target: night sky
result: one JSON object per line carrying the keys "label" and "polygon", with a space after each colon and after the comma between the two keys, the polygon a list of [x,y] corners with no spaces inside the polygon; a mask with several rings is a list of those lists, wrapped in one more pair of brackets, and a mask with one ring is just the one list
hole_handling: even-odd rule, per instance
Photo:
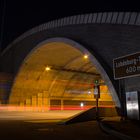
{"label": "night sky", "polygon": [[[0,0],[0,24],[2,28],[0,28],[1,31],[3,31],[3,34],[1,34],[2,45],[2,48],[4,48],[17,37],[26,31],[38,25],[48,22],[48,21],[68,16],[70,16],[78,14],[90,13],[99,12],[120,11],[140,11],[139,4],[137,4],[132,1],[132,3],[128,3],[128,1],[123,3],[122,4],[123,0],[120,3],[119,1],[115,2],[114,0],[110,1],[92,0],[90,2],[86,0],[75,0],[72,1],[68,0],[63,1],[61,0]],[[4,17],[4,20],[2,20],[2,17]],[[2,24],[2,21],[4,21],[4,24]],[[5,9],[4,7],[5,4]]]}

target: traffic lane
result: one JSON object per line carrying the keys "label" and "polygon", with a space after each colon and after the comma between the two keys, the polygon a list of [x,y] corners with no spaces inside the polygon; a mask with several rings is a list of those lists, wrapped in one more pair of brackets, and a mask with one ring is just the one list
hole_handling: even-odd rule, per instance
{"label": "traffic lane", "polygon": [[12,120],[14,121],[2,120],[0,122],[0,138],[4,140],[8,140],[12,139],[17,140],[24,140],[28,139],[41,140],[45,139],[50,140],[84,140],[88,139],[88,140],[92,139],[97,140],[109,140],[107,139],[114,140],[119,140],[119,139],[107,134],[102,132],[98,125],[96,121],[92,121],[88,122],[74,124],[68,125],[58,125],[57,123],[47,122],[47,120],[42,123],[36,122],[35,121],[33,122],[21,121],[23,120],[18,121]]}
{"label": "traffic lane", "polygon": [[1,111],[0,114],[0,120],[36,120],[36,119],[40,120],[44,119],[42,120],[47,119],[65,119],[75,115],[83,111],[79,110],[73,111],[64,111],[58,110],[60,111],[54,111],[38,112],[34,112],[28,111],[30,112],[26,111],[24,112],[25,111],[18,112],[20,111]]}

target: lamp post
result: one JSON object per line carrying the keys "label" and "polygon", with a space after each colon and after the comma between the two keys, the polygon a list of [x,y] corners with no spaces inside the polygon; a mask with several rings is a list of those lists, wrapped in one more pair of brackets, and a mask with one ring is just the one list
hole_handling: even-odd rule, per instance
{"label": "lamp post", "polygon": [[100,96],[100,86],[97,80],[95,80],[94,85],[94,97],[96,100],[96,119],[98,122],[99,118],[99,108],[98,103]]}

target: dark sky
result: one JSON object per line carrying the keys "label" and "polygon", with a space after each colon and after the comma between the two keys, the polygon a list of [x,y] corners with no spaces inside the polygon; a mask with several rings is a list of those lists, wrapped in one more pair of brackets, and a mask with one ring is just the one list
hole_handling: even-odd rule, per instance
{"label": "dark sky", "polygon": [[[133,0],[132,3],[127,3],[130,1],[124,2],[123,0],[121,1],[117,1],[115,2],[114,0],[110,1],[93,0],[87,1],[89,0],[72,0],[74,1],[66,0],[65,1],[59,0],[0,0],[0,25],[2,25],[2,14],[3,16],[4,14],[4,26],[2,26],[1,30],[3,30],[2,39],[2,48],[4,48],[12,41],[17,37],[26,31],[40,24],[42,24],[51,20],[73,15],[80,14],[88,13],[114,11],[140,11],[139,4],[135,4]],[[5,3],[5,10],[2,9],[4,9],[4,1]],[[4,11],[6,12],[3,14],[3,10]]]}

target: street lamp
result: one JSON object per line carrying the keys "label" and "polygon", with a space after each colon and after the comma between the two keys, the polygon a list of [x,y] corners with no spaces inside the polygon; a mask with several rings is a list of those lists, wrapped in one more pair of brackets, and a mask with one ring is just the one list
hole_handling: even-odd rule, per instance
{"label": "street lamp", "polygon": [[88,55],[86,54],[82,57],[84,57],[84,59],[88,59]]}
{"label": "street lamp", "polygon": [[45,66],[45,71],[50,71],[51,69],[48,65],[46,68]]}
{"label": "street lamp", "polygon": [[98,122],[99,118],[99,110],[98,101],[100,97],[100,86],[98,80],[95,80],[94,83],[94,97],[96,100],[96,119]]}

